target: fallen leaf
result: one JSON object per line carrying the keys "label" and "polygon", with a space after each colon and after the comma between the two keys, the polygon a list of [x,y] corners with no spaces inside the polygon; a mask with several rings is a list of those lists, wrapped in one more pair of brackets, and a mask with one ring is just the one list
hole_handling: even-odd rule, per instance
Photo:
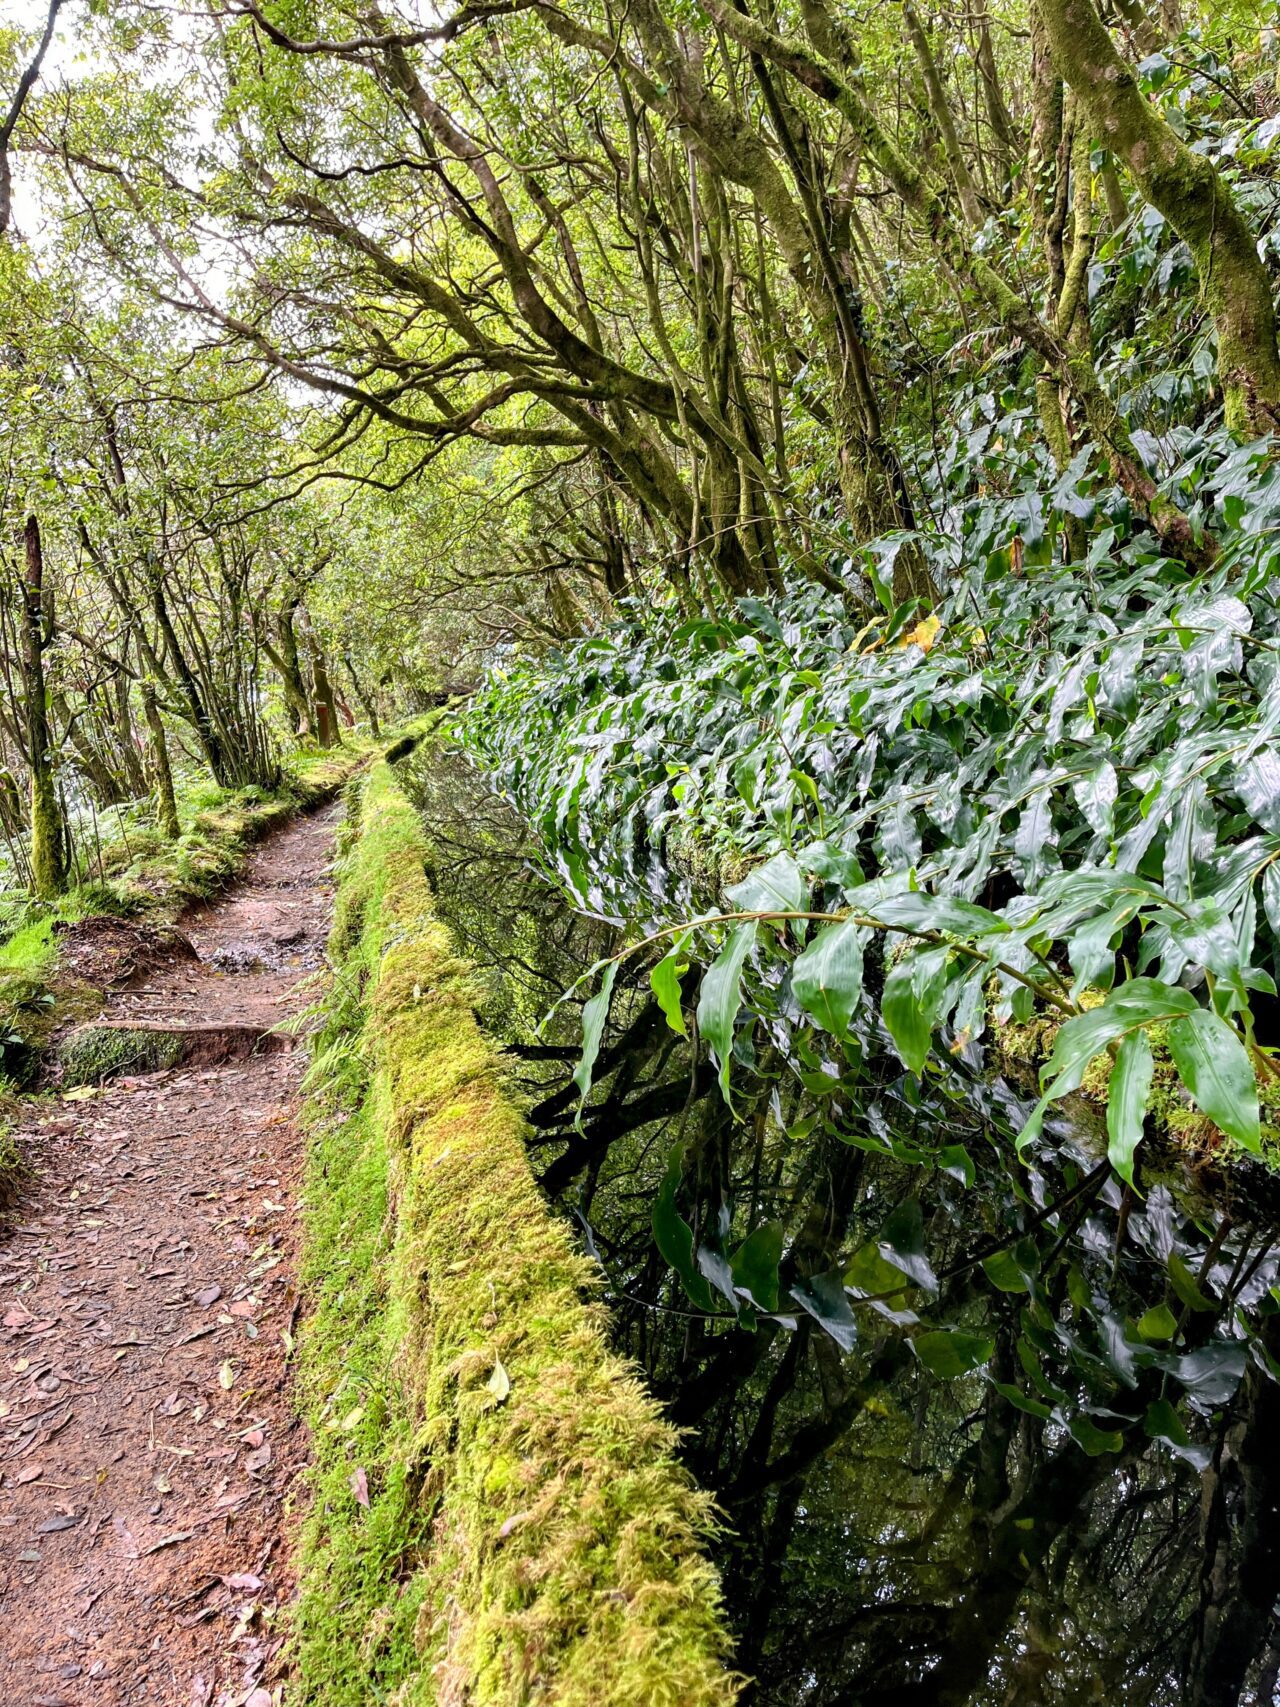
{"label": "fallen leaf", "polygon": [[232,1317],[245,1318],[252,1316],[253,1306],[246,1300],[241,1300],[230,1304],[229,1310]]}
{"label": "fallen leaf", "polygon": [[511,1385],[509,1377],[502,1363],[498,1360],[486,1385],[487,1390],[494,1398],[497,1404],[505,1402],[510,1393]]}
{"label": "fallen leaf", "polygon": [[357,1503],[365,1509],[369,1509],[370,1503],[366,1471],[362,1468],[357,1468],[349,1478],[349,1483]]}
{"label": "fallen leaf", "polygon": [[76,1527],[80,1521],[80,1517],[75,1515],[62,1514],[46,1520],[37,1529],[37,1534],[50,1534]]}
{"label": "fallen leaf", "polygon": [[231,1361],[224,1361],[218,1372],[218,1381],[221,1388],[229,1391],[234,1385],[234,1370]]}
{"label": "fallen leaf", "polygon": [[248,1454],[245,1460],[245,1469],[251,1473],[255,1474],[264,1469],[271,1463],[271,1448],[267,1443]]}
{"label": "fallen leaf", "polygon": [[218,1301],[222,1294],[222,1288],[216,1284],[211,1284],[196,1292],[193,1300],[202,1307],[206,1308]]}
{"label": "fallen leaf", "polygon": [[183,1532],[175,1532],[162,1538],[155,1543],[143,1550],[143,1556],[147,1556],[176,1544],[192,1539],[193,1531],[185,1531]]}
{"label": "fallen leaf", "polygon": [[240,1572],[228,1576],[223,1579],[227,1587],[235,1591],[255,1593],[262,1588],[262,1580],[256,1575],[246,1572]]}
{"label": "fallen leaf", "polygon": [[33,1465],[22,1468],[18,1471],[14,1479],[16,1483],[21,1484],[37,1480],[43,1473],[43,1466]]}
{"label": "fallen leaf", "polygon": [[339,1426],[342,1431],[348,1432],[357,1427],[364,1415],[364,1406],[357,1406],[347,1413],[341,1420]]}

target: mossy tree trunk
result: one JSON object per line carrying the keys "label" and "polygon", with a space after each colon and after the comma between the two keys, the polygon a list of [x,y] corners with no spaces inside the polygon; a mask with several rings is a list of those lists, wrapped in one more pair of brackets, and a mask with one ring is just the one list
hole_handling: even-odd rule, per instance
{"label": "mossy tree trunk", "polygon": [[294,726],[294,733],[300,737],[309,736],[312,728],[311,706],[299,659],[299,650],[294,623],[301,600],[296,588],[291,587],[282,603],[276,619],[276,646],[267,645],[266,650],[279,671],[284,695]]}
{"label": "mossy tree trunk", "polygon": [[324,651],[308,612],[302,607],[299,612],[310,656],[317,739],[321,747],[328,748],[341,742],[336,701]]}
{"label": "mossy tree trunk", "polygon": [[149,733],[151,762],[156,790],[158,819],[163,834],[170,840],[176,840],[181,833],[166,734],[153,682],[143,682],[141,693],[144,714]]}
{"label": "mossy tree trunk", "polygon": [[25,567],[24,592],[24,674],[26,755],[30,778],[31,882],[34,893],[49,900],[64,892],[67,882],[66,827],[56,784],[44,657],[50,639],[45,617],[45,576],[42,540],[38,517],[32,514],[27,517],[24,529]]}
{"label": "mossy tree trunk", "polygon": [[1211,161],[1187,147],[1144,97],[1130,68],[1122,60],[1092,0],[1037,0],[1039,15],[1062,76],[1078,96],[1082,117],[1098,141],[1126,166],[1145,199],[1163,215],[1192,251],[1207,309],[1213,320],[1218,340],[1218,367],[1227,424],[1239,433],[1268,431],[1280,425],[1280,353],[1271,280],[1258,256],[1253,232]]}

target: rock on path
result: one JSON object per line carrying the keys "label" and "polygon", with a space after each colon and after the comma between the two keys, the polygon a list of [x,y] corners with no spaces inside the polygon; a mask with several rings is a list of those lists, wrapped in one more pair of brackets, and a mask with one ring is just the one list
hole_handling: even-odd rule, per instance
{"label": "rock on path", "polygon": [[[7,1707],[132,1707],[268,1707],[282,1634],[280,1609],[291,1591],[285,1511],[306,1458],[305,1430],[291,1411],[289,1354],[299,1306],[296,1277],[302,1144],[296,1123],[303,1050],[286,1048],[203,1069],[189,1066],[77,1093],[40,1108],[29,1134],[36,1177],[0,1240],[0,1701]],[[257,850],[245,881],[226,898],[181,921],[201,960],[177,957],[110,999],[112,1018],[174,1027],[274,1026],[297,1015],[312,997],[309,977],[321,964],[332,903],[328,875],[337,806],[283,828]]]}

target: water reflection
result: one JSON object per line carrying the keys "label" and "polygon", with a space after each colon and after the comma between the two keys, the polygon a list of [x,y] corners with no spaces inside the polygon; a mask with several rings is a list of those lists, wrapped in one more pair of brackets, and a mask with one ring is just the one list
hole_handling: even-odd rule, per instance
{"label": "water reflection", "polygon": [[[580,1131],[574,1128],[577,1019],[568,1008],[539,1036],[536,1023],[577,974],[610,946],[610,926],[575,915],[529,868],[523,828],[462,766],[433,754],[407,774],[432,839],[431,872],[446,916],[488,978],[484,1017],[510,1044],[512,1078],[530,1110],[533,1167],[604,1267],[615,1332],[687,1432],[687,1461],[727,1514],[720,1561],[752,1702],[791,1707],[1273,1702],[1280,1668],[1280,1403],[1274,1184],[1261,1170],[1226,1182],[1148,1157],[1137,1195],[1100,1167],[1087,1120],[1048,1128],[1030,1169],[1012,1158],[1023,1104],[1002,1080],[964,1064],[927,1100],[886,1061],[845,1104],[815,1094],[805,1070],[730,1115],[642,987],[619,994]],[[655,1245],[654,1205],[692,1230],[702,1258],[683,1286]],[[729,1276],[726,1256],[755,1230],[780,1227],[781,1265]]]}

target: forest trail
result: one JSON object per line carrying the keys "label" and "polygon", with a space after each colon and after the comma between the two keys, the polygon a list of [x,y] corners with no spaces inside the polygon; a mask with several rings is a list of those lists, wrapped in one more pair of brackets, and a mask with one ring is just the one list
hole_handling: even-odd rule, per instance
{"label": "forest trail", "polygon": [[186,1063],[45,1106],[28,1136],[36,1158],[35,1180],[0,1241],[0,1697],[7,1707],[118,1707],[127,1702],[201,1707],[268,1707],[283,1632],[278,1612],[292,1592],[286,1526],[308,1450],[303,1426],[291,1408],[289,1352],[296,1323],[302,1141],[297,1122],[302,1048],[245,1048],[245,1039],[294,1018],[310,1001],[309,977],[321,966],[333,899],[328,875],[338,804],[278,830],[255,852],[245,879],[223,899],[190,912],[180,923],[200,959],[178,954],[109,998],[108,1019],[194,1033]]}

